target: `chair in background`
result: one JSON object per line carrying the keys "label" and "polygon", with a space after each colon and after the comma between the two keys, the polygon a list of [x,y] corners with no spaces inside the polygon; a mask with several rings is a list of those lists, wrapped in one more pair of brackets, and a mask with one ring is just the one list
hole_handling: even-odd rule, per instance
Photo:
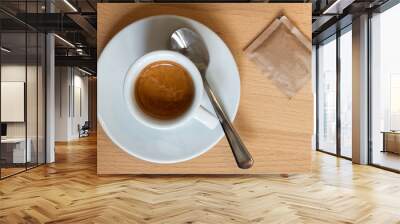
{"label": "chair in background", "polygon": [[89,121],[85,121],[85,122],[81,127],[78,123],[78,128],[79,138],[83,137],[87,137],[89,134],[90,125]]}

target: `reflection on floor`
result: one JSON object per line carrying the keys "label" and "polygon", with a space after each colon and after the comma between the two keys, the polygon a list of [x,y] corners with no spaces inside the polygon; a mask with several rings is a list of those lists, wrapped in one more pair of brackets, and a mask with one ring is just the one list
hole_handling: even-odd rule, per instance
{"label": "reflection on floor", "polygon": [[3,178],[17,173],[25,170],[25,167],[21,168],[17,167],[19,168],[1,168],[1,177]]}
{"label": "reflection on floor", "polygon": [[376,150],[373,155],[373,163],[381,166],[388,167],[392,169],[395,169],[400,171],[400,155],[398,154],[393,153],[389,152],[383,152]]}
{"label": "reflection on floor", "polygon": [[3,163],[3,167],[1,169],[1,178],[4,178],[11,175],[16,174],[18,173],[26,170],[26,168],[29,169],[33,167],[36,167],[37,164],[35,163],[27,163],[26,165],[24,164],[12,164],[4,165]]}
{"label": "reflection on floor", "polygon": [[350,147],[342,147],[341,150],[341,155],[348,158],[352,158],[352,148]]}
{"label": "reflection on floor", "polygon": [[90,137],[67,144],[58,144],[56,150],[56,163],[39,167],[0,181],[0,223],[173,223],[351,223],[399,223],[400,215],[400,175],[370,166],[354,165],[349,161],[322,153],[313,152],[313,168],[311,173],[295,175],[275,175],[195,176],[175,176],[171,175],[159,176],[131,176],[127,175],[113,176],[97,176],[96,171],[96,139]]}

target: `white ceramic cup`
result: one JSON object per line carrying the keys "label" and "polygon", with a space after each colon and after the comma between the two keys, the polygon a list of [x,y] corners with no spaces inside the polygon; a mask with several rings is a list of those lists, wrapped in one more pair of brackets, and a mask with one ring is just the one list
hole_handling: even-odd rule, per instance
{"label": "white ceramic cup", "polygon": [[[126,103],[131,114],[136,120],[149,127],[159,129],[168,129],[175,128],[194,118],[206,126],[211,129],[215,128],[218,123],[217,118],[203,107],[201,105],[202,99],[204,94],[204,90],[201,75],[197,68],[191,60],[179,53],[167,50],[161,50],[148,53],[137,59],[129,69],[125,77],[123,90]],[[180,65],[186,70],[191,77],[194,85],[195,92],[192,104],[185,113],[175,119],[163,120],[152,117],[143,112],[137,103],[133,93],[135,92],[135,83],[142,70],[148,65],[158,61],[171,61]]]}

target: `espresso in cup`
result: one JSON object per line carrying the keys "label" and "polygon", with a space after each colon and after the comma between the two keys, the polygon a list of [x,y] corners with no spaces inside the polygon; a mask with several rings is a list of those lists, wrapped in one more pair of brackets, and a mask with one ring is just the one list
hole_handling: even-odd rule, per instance
{"label": "espresso in cup", "polygon": [[123,85],[123,93],[127,108],[130,113],[136,120],[149,128],[160,129],[172,129],[180,126],[193,119],[198,121],[213,130],[219,123],[218,119],[211,113],[201,105],[204,94],[203,81],[200,73],[195,64],[189,59],[183,55],[177,52],[165,50],[158,50],[146,54],[137,59],[128,70]]}
{"label": "espresso in cup", "polygon": [[172,61],[163,60],[154,62],[148,65],[143,69],[141,71],[135,82],[135,86],[134,97],[140,109],[146,114],[154,118],[162,120],[168,120],[177,118],[184,114],[192,105],[195,93],[195,89],[193,81],[187,70],[182,66]]}

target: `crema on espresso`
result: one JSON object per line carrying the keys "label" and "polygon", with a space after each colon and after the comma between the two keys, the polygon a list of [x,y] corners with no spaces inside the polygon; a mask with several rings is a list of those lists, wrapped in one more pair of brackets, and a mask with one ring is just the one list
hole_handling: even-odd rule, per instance
{"label": "crema on espresso", "polygon": [[193,101],[195,92],[194,85],[191,77],[183,66],[171,61],[157,61],[146,66],[140,73],[135,84],[135,90],[133,94],[137,103],[143,112],[152,117],[163,120],[174,119],[184,114],[190,107]]}

